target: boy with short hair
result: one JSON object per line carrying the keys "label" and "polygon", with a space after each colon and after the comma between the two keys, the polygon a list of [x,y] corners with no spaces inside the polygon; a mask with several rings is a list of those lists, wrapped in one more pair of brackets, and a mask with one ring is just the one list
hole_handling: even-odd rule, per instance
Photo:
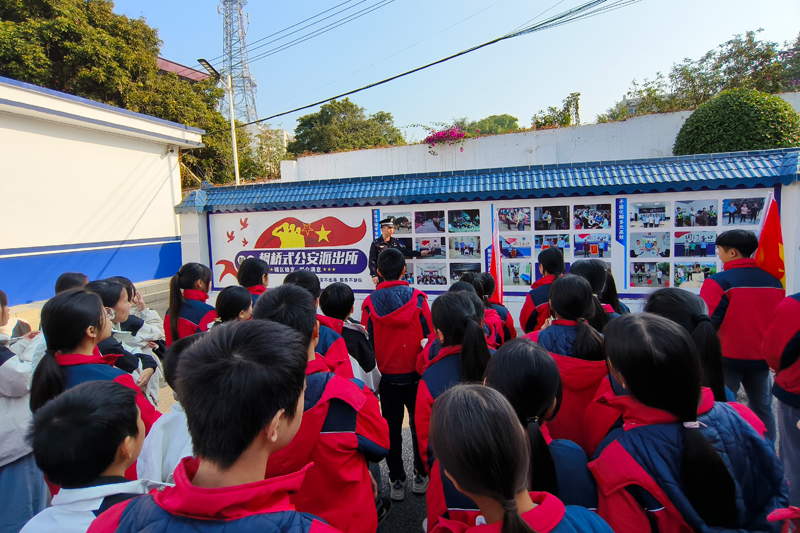
{"label": "boy with short hair", "polygon": [[415,472],[412,490],[415,494],[424,494],[427,490],[428,481],[418,448],[414,418],[416,398],[420,376],[416,371],[417,357],[422,350],[421,342],[433,331],[431,316],[426,294],[409,286],[408,282],[402,280],[406,270],[405,258],[400,250],[389,248],[379,254],[377,262],[378,274],[387,281],[378,284],[376,289],[362,304],[362,323],[367,329],[374,350],[378,368],[382,375],[380,387],[381,407],[383,416],[388,424],[390,439],[390,450],[387,458],[392,500],[401,501],[405,498],[406,475],[403,464],[402,451],[402,427],[404,416],[404,408],[408,410],[411,433]]}
{"label": "boy with short hair", "polygon": [[[112,381],[93,381],[81,384],[66,391],[48,402],[35,413],[28,435],[37,464],[50,481],[62,487],[52,500],[53,505],[32,518],[21,531],[25,533],[60,532],[73,533],[85,532],[96,517],[107,511],[113,505],[146,493],[154,484],[143,480],[131,481],[124,477],[125,470],[137,460],[145,435],[145,430],[136,401],[136,391]],[[16,490],[26,490],[25,486]]]}
{"label": "boy with short hair", "polygon": [[775,310],[786,294],[780,281],[757,266],[751,257],[758,247],[758,240],[752,232],[744,230],[729,230],[718,235],[716,242],[718,255],[723,264],[723,270],[704,281],[699,295],[707,303],[710,319],[718,329],[722,351],[726,386],[735,394],[742,384],[748,397],[748,405],[766,425],[768,438],[775,440],[775,422],[771,407],[770,378],[769,368],[761,350],[763,340]]}
{"label": "boy with short hair", "polygon": [[[170,412],[164,414],[153,424],[149,433],[146,437],[137,465],[137,475],[139,479],[146,479],[168,483],[174,483],[174,471],[182,459],[193,455],[191,438],[189,434],[185,412],[177,398],[177,394],[173,393],[176,399]],[[202,338],[205,333],[200,333],[176,340],[167,350],[162,361],[165,380],[173,391],[177,390],[178,374],[178,365],[181,355],[195,342]]]}
{"label": "boy with short hair", "polygon": [[310,533],[336,532],[335,529],[308,515],[295,511],[289,500],[291,494],[300,488],[309,466],[297,472],[274,479],[265,479],[265,471],[272,456],[291,442],[302,423],[307,348],[294,331],[284,325],[258,320],[252,320],[214,328],[184,352],[178,365],[178,393],[185,411],[196,458],[183,458],[174,473],[175,486],[117,505],[99,517],[90,528],[91,533],[147,531],[153,533],[172,531],[224,531],[228,533],[258,531]]}
{"label": "boy with short hair", "polygon": [[313,462],[301,487],[289,500],[298,510],[316,515],[342,531],[361,533],[374,533],[378,526],[378,518],[367,460],[378,463],[388,452],[388,428],[379,411],[378,401],[369,389],[356,379],[346,379],[332,372],[315,351],[319,328],[314,301],[308,292],[297,286],[285,284],[262,295],[257,302],[253,315],[255,321],[271,321],[291,327],[307,347],[306,387],[303,420],[295,440],[271,458],[266,470],[268,477],[284,476]]}
{"label": "boy with short hair", "polygon": [[[549,301],[549,295],[550,285],[565,272],[565,263],[562,251],[557,248],[551,247],[539,253],[538,258],[539,271],[543,276],[533,283],[524,303],[521,311],[519,323],[525,333],[529,333],[540,330],[550,316]],[[588,250],[588,238],[584,244],[584,250]]]}

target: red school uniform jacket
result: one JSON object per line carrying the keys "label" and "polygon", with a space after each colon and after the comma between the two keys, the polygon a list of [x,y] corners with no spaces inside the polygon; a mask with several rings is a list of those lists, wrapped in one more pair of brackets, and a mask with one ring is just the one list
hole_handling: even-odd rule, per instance
{"label": "red school uniform jacket", "polygon": [[380,283],[375,291],[365,299],[362,305],[362,323],[368,331],[370,341],[373,345],[378,368],[382,375],[382,381],[392,383],[413,383],[419,379],[416,369],[417,357],[422,350],[421,341],[433,332],[432,322],[426,294],[412,287],[406,281],[391,281]]}
{"label": "red school uniform jacket", "polygon": [[800,409],[800,292],[787,297],[777,306],[769,327],[764,337],[761,350],[762,356],[768,364],[776,373],[772,391],[774,396],[787,405]]}
{"label": "red school uniform jacket", "polygon": [[277,533],[337,533],[336,529],[327,525],[316,518],[297,511],[289,496],[300,488],[311,465],[290,474],[243,485],[213,489],[201,488],[191,485],[201,460],[193,458],[184,458],[174,472],[175,485],[113,506],[93,521],[87,533],[131,533],[145,531],[149,533],[225,533],[267,531]]}
{"label": "red school uniform jacket", "polygon": [[487,307],[485,310],[484,321],[484,327],[488,329],[488,334],[485,333],[488,345],[492,348],[497,349],[506,339],[504,333],[504,324],[498,312],[491,308]]}
{"label": "red school uniform jacket", "polygon": [[361,533],[374,533],[378,524],[367,461],[378,462],[388,454],[389,445],[388,426],[379,409],[378,401],[368,388],[356,380],[348,380],[327,371],[318,371],[313,361],[307,370],[307,381],[303,419],[299,431],[288,447],[269,457],[266,473],[267,477],[282,476],[298,470],[308,463],[314,462],[298,491],[290,497],[292,504],[300,511],[318,516],[341,531]]}
{"label": "red school uniform jacket", "polygon": [[[205,303],[208,298],[208,293],[192,289],[185,289],[183,292],[183,298],[177,325],[179,339],[198,333],[207,331],[209,326],[217,317],[214,307]],[[168,310],[164,319],[165,343],[169,347],[173,342],[170,324],[170,316]]]}
{"label": "red school uniform jacket", "polygon": [[491,307],[498,313],[503,323],[503,336],[506,341],[512,339],[516,338],[517,334],[513,317],[507,308],[501,304],[495,303],[491,303]]}
{"label": "red school uniform jacket", "polygon": [[349,355],[346,344],[341,334],[342,326],[342,322],[323,315],[317,314],[317,319],[320,323],[319,334],[319,341],[316,350],[326,359],[334,362],[338,366],[343,366],[347,368],[339,371],[345,375],[349,372],[349,378],[353,378],[352,368]]}
{"label": "red school uniform jacket", "polygon": [[728,359],[751,361],[763,360],[761,345],[776,308],[784,297],[785,292],[780,281],[757,266],[754,259],[747,258],[728,262],[723,266],[724,271],[713,275],[703,283],[700,294],[709,309],[709,315],[718,330],[723,356]]}
{"label": "red school uniform jacket", "polygon": [[548,317],[550,317],[549,300],[549,294],[550,286],[557,277],[553,275],[549,275],[541,278],[534,283],[531,290],[527,296],[520,315],[520,325],[525,333],[529,333],[540,329]]}

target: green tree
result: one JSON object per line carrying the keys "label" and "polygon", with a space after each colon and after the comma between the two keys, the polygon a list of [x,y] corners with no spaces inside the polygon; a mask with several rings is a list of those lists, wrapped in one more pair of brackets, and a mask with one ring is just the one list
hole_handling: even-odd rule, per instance
{"label": "green tree", "polygon": [[517,118],[507,114],[501,115],[494,115],[475,121],[470,121],[465,117],[458,119],[454,119],[453,126],[457,127],[466,133],[468,137],[473,137],[479,135],[490,135],[507,133],[519,129],[518,120]]}
{"label": "green tree", "polygon": [[744,89],[732,89],[723,92],[718,96],[701,105],[697,109],[685,122],[676,138],[673,153],[677,155],[698,154],[781,148],[800,146],[800,115],[786,102],[778,97],[754,90]]}
{"label": "green tree", "polygon": [[368,116],[363,108],[346,98],[342,100],[333,100],[321,106],[318,112],[300,117],[295,132],[295,141],[289,144],[288,150],[297,155],[305,152],[326,153],[343,150],[363,149],[379,146],[401,145],[405,144],[402,134],[394,125],[392,114],[382,111]]}
{"label": "green tree", "polygon": [[579,105],[580,93],[572,93],[563,100],[561,109],[551,106],[546,110],[541,110],[531,118],[533,130],[554,128],[580,124]]}

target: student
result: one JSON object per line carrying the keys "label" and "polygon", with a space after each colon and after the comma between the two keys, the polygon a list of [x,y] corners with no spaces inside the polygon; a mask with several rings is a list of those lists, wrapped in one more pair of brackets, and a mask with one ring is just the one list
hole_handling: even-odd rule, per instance
{"label": "student", "polygon": [[551,354],[559,368],[564,389],[562,405],[557,415],[548,424],[550,434],[555,438],[571,440],[579,445],[588,453],[590,446],[587,440],[589,435],[584,428],[584,414],[594,398],[607,372],[604,360],[602,336],[589,324],[597,309],[591,287],[584,278],[570,274],[559,278],[551,285],[549,307],[554,317],[546,328],[524,336],[539,344]]}
{"label": "student", "polygon": [[797,425],[800,421],[800,358],[800,292],[787,297],[777,306],[769,328],[764,336],[761,353],[769,365],[776,373],[772,393],[777,399],[777,410],[778,416],[777,427],[780,437],[779,456],[784,467],[789,484],[790,496],[789,501],[791,506],[800,508],[800,429]]}
{"label": "student", "polygon": [[217,316],[216,322],[220,324],[231,322],[247,321],[251,318],[254,301],[249,290],[240,286],[231,286],[221,290],[215,302],[215,309]]}
{"label": "student", "polygon": [[[460,492],[477,503],[480,509],[480,526],[468,528],[470,532],[531,533],[535,531],[549,531],[555,533],[608,533],[612,531],[604,521],[586,509],[575,506],[566,506],[555,496],[546,492],[528,492],[530,470],[536,471],[539,466],[530,455],[530,443],[511,405],[499,392],[481,385],[458,385],[443,394],[435,404],[432,416],[431,437],[433,448],[447,477]],[[438,533],[465,531],[465,524],[443,519],[434,530]]]}
{"label": "student", "polygon": [[156,311],[149,308],[137,291],[135,286],[128,278],[121,276],[113,276],[105,280],[122,284],[126,291],[130,306],[129,318],[117,325],[119,331],[130,333],[135,339],[131,346],[137,348],[142,353],[153,356],[163,357],[165,348],[164,337],[164,326],[162,317]]}
{"label": "student", "polygon": [[377,464],[387,455],[389,444],[387,423],[380,415],[378,400],[359,380],[344,378],[331,372],[315,351],[319,328],[314,301],[308,292],[297,286],[285,284],[265,293],[255,305],[254,319],[277,322],[292,328],[307,348],[306,386],[303,419],[298,433],[292,443],[272,456],[266,470],[268,478],[291,474],[313,462],[299,491],[290,497],[292,504],[300,511],[318,516],[337,529],[349,532],[372,533],[379,527],[367,459]]}
{"label": "student", "polygon": [[432,529],[440,516],[448,515],[452,520],[459,516],[467,522],[464,510],[471,507],[464,504],[461,496],[442,476],[429,444],[430,417],[431,409],[437,398],[449,388],[459,383],[480,382],[483,378],[490,354],[481,324],[484,306],[476,294],[464,291],[446,293],[434,300],[431,311],[434,330],[441,347],[436,355],[428,364],[420,380],[416,399],[415,420],[420,453],[430,478],[430,485],[427,492],[428,530]]}
{"label": "student", "polygon": [[[137,465],[137,478],[168,483],[174,483],[173,473],[182,459],[193,455],[192,441],[189,434],[185,412],[177,398],[177,394],[173,392],[176,400],[173,404],[170,412],[162,415],[153,425],[149,433],[145,439]],[[173,391],[177,390],[178,376],[178,364],[182,354],[192,345],[203,337],[204,333],[200,333],[191,336],[185,337],[173,343],[166,353],[163,362],[165,380]]]}
{"label": "student", "polygon": [[631,312],[628,306],[619,300],[616,282],[609,268],[606,271],[606,279],[604,289],[597,295],[599,301],[603,304],[610,306],[613,311],[619,315],[628,314]]}
{"label": "student", "polygon": [[378,273],[385,280],[363,301],[361,323],[367,328],[378,366],[382,376],[380,389],[382,414],[388,423],[391,443],[387,461],[389,471],[392,500],[401,501],[405,498],[406,473],[403,466],[402,447],[402,426],[404,410],[408,410],[410,424],[415,474],[411,491],[416,494],[426,493],[429,478],[424,475],[425,469],[417,444],[415,417],[415,405],[420,375],[416,371],[417,358],[422,349],[421,343],[433,330],[426,294],[401,280],[406,270],[405,258],[398,249],[386,249],[378,257]]}
{"label": "student", "polygon": [[[601,304],[597,296],[605,291],[605,286],[607,282],[607,273],[608,265],[604,261],[597,259],[575,261],[570,267],[570,274],[576,275],[584,278],[589,282],[594,295],[593,302],[595,309],[595,313],[590,322],[593,328],[602,333],[605,326],[610,320],[619,316],[610,304]],[[647,272],[648,280],[651,274]]]}
{"label": "student", "polygon": [[294,331],[283,325],[260,320],[251,320],[213,329],[182,354],[178,367],[177,393],[185,412],[196,458],[184,458],[174,472],[175,486],[116,505],[96,519],[88,531],[92,533],[148,531],[152,533],[171,531],[180,526],[193,531],[215,531],[223,527],[226,532],[269,531],[279,533],[320,533],[337,531],[314,518],[293,509],[289,495],[299,489],[310,466],[288,475],[265,480],[265,472],[272,455],[291,443],[302,422],[307,347]]}
{"label": "student", "polygon": [[[319,340],[317,347],[317,352],[327,359],[345,367],[343,371],[349,369],[352,375],[352,370],[346,344],[341,335],[333,330],[326,316],[317,314],[317,319],[320,323]],[[287,275],[282,283],[297,285],[307,290],[315,300],[315,309],[318,305],[321,292],[320,281],[316,274],[308,270],[297,270]],[[350,378],[355,377],[350,374]]]}
{"label": "student", "polygon": [[647,313],[620,317],[608,325],[605,342],[610,374],[630,395],[605,394],[596,400],[619,410],[624,420],[623,428],[589,466],[598,484],[599,494],[598,514],[618,533],[658,530],[663,531],[773,531],[766,518],[770,512],[787,504],[787,488],[782,469],[770,443],[765,440],[727,403],[715,403],[711,390],[701,388],[701,368],[695,345],[686,331],[670,320]]}
{"label": "student", "polygon": [[495,349],[502,345],[505,339],[504,334],[504,321],[489,301],[489,296],[492,294],[488,292],[485,284],[487,279],[480,273],[468,273],[461,276],[461,281],[465,281],[471,284],[475,290],[475,293],[483,303],[484,311],[483,323],[484,329],[488,329],[488,334],[486,340],[491,348]]}
{"label": "student", "polygon": [[85,274],[77,272],[65,272],[58,277],[54,287],[55,295],[73,288],[79,288],[88,284],[88,278]]}
{"label": "student", "polygon": [[[17,532],[27,521],[46,507],[49,494],[42,474],[36,466],[31,447],[26,441],[26,429],[31,422],[30,397],[30,387],[32,372],[30,359],[26,359],[16,353],[4,344],[0,344],[0,499],[2,507],[0,514],[0,532],[12,531]],[[7,326],[10,315],[7,296],[4,291],[0,290],[0,327]],[[32,339],[34,335],[30,333],[26,336]],[[21,348],[14,344],[13,349]]]}
{"label": "student", "polygon": [[520,324],[524,332],[528,333],[541,329],[545,322],[550,316],[550,311],[548,305],[548,297],[550,286],[556,278],[562,275],[565,269],[564,257],[557,248],[548,248],[538,255],[539,272],[544,276],[535,282],[524,303],[520,316]]}
{"label": "student", "polygon": [[239,285],[247,289],[252,294],[252,304],[254,305],[261,294],[267,291],[269,273],[270,269],[269,264],[261,259],[254,257],[249,257],[240,264],[237,274],[237,280]]}
{"label": "student", "polygon": [[784,297],[785,291],[780,281],[765,271],[759,268],[751,257],[758,247],[758,240],[752,232],[744,230],[729,230],[718,235],[716,241],[718,255],[723,264],[723,270],[705,280],[699,294],[707,305],[712,323],[717,327],[722,350],[726,386],[736,395],[742,384],[747,394],[749,406],[765,424],[768,436],[773,442],[777,434],[771,404],[769,368],[761,351],[762,342],[776,308]]}
{"label": "student", "polygon": [[556,496],[567,505],[577,505],[588,508],[597,508],[597,493],[594,481],[588,469],[586,453],[573,441],[550,438],[547,423],[558,413],[561,402],[561,380],[558,368],[553,359],[542,347],[525,338],[506,344],[492,357],[487,366],[484,384],[498,391],[508,399],[526,431],[530,445],[532,465],[537,466],[529,472],[529,488],[534,491],[548,492]]}
{"label": "student", "polygon": [[206,302],[211,283],[212,272],[208,267],[199,263],[187,263],[170,279],[169,307],[164,320],[164,324],[167,347],[180,338],[208,330],[210,324],[217,318],[214,308]]}
{"label": "student", "polygon": [[144,494],[159,485],[145,480],[132,481],[124,477],[126,470],[137,461],[144,440],[145,428],[136,400],[137,393],[125,386],[111,381],[90,381],[74,387],[48,402],[36,412],[28,434],[37,464],[49,479],[62,488],[52,499],[52,507],[45,509],[24,526],[22,533],[84,533],[92,522],[116,504]]}
{"label": "student", "polygon": [[97,294],[85,289],[72,289],[57,295],[44,304],[41,314],[41,327],[47,342],[47,352],[33,374],[31,386],[31,408],[34,413],[52,398],[86,381],[113,381],[137,391],[136,400],[147,432],[160,415],[146,399],[129,374],[113,366],[118,357],[114,355],[101,356],[96,349],[97,344],[111,335],[111,321],[110,310],[105,309],[100,298]]}

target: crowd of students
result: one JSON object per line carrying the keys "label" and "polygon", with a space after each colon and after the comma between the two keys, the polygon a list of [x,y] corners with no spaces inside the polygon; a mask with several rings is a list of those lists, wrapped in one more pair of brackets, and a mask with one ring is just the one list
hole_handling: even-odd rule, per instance
{"label": "crowd of students", "polygon": [[[496,281],[487,273],[467,273],[429,306],[428,295],[405,282],[405,258],[397,249],[384,250],[376,262],[383,281],[361,304],[361,321],[354,320],[355,296],[349,286],[337,282],[322,289],[315,273],[297,270],[269,290],[269,266],[255,257],[240,264],[238,285],[221,290],[213,307],[207,303],[211,271],[201,264],[186,263],[171,280],[169,309],[163,320],[147,308],[131,282],[121,277],[89,282],[84,275],[67,273],[58,280],[55,296],[42,307],[41,331],[5,341],[0,350],[0,492],[3,502],[0,532],[252,531],[372,533],[408,492],[426,495],[427,519],[405,529],[432,533],[501,532],[780,531],[783,519],[798,517],[800,467],[800,295],[784,298],[780,282],[754,265],[755,235],[735,229],[717,237],[718,255],[726,268],[705,282],[700,296],[674,288],[657,289],[647,300],[642,314],[633,314],[619,301],[613,276],[603,260],[577,260],[567,273],[559,248],[544,249],[538,256],[542,277],[532,287],[519,318],[520,339],[508,308],[490,300]],[[162,379],[177,398],[169,413],[161,415],[153,408]],[[414,464],[404,465],[402,425],[408,412]],[[770,407],[772,395],[778,398],[780,456],[775,454],[776,426]],[[379,463],[387,460],[390,492],[382,495]],[[8,301],[0,290],[1,324],[8,322]],[[748,407],[735,400],[741,384],[748,397]],[[778,374],[770,392],[770,366]]]}

